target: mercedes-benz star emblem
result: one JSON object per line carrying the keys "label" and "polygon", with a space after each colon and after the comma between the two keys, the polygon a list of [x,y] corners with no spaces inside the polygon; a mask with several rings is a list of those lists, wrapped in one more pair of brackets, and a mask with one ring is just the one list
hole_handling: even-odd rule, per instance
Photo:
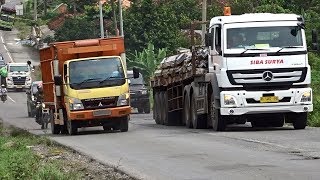
{"label": "mercedes-benz star emblem", "polygon": [[101,101],[98,106],[100,107],[103,106]]}
{"label": "mercedes-benz star emblem", "polygon": [[273,79],[273,75],[271,71],[266,71],[264,72],[263,72],[262,76],[263,80],[267,81],[271,81]]}

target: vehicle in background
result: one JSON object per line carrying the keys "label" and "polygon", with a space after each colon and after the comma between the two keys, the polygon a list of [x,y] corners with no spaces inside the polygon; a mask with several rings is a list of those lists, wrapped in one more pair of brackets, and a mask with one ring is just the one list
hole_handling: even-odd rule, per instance
{"label": "vehicle in background", "polygon": [[[154,108],[155,120],[157,124],[183,124],[190,128],[206,128],[211,127],[217,131],[224,131],[228,124],[243,124],[250,121],[253,127],[282,127],[285,123],[292,123],[295,129],[302,129],[306,127],[308,113],[313,111],[311,80],[311,69],[308,62],[304,20],[301,16],[293,14],[282,14],[256,13],[258,14],[229,15],[212,18],[209,25],[209,31],[206,35],[206,46],[197,46],[193,44],[190,52],[186,52],[164,59],[152,80],[153,93],[155,103]],[[193,32],[190,37],[195,37]],[[195,42],[193,38],[190,42]]]}
{"label": "vehicle in background", "polygon": [[0,68],[5,67],[7,65],[5,61],[4,60],[0,60]]}
{"label": "vehicle in background", "polygon": [[27,107],[28,117],[34,117],[36,112],[35,106],[36,108],[36,100],[35,96],[38,91],[38,88],[37,88],[39,84],[42,84],[42,81],[33,81],[29,89],[26,90],[27,98]]}
{"label": "vehicle in background", "polygon": [[145,84],[143,77],[141,73],[139,74],[139,78],[134,79],[133,76],[133,72],[132,70],[128,70],[127,73],[129,79],[130,97],[130,104],[132,108],[137,108],[139,113],[150,113],[150,107],[149,92]]}
{"label": "vehicle in background", "polygon": [[25,63],[8,63],[7,65],[8,75],[6,81],[7,79],[7,89],[10,90],[12,89],[19,90],[29,89],[31,85],[32,81],[31,74],[33,70],[32,69],[31,64]]}
{"label": "vehicle in background", "polygon": [[0,8],[0,28],[1,30],[10,31],[13,29],[15,17],[15,10],[10,9],[6,8],[5,9],[3,5]]}
{"label": "vehicle in background", "polygon": [[[52,43],[49,47],[40,49],[40,60],[44,94],[44,103],[46,107],[50,109],[51,125],[52,134],[67,133],[71,135],[77,134],[79,128],[84,127],[103,126],[104,130],[120,130],[122,133],[128,131],[128,122],[130,118],[131,108],[129,102],[130,95],[129,92],[129,87],[125,65],[125,54],[124,41],[123,37],[117,37],[106,39],[93,39]],[[136,69],[133,76],[136,78],[140,75]]]}

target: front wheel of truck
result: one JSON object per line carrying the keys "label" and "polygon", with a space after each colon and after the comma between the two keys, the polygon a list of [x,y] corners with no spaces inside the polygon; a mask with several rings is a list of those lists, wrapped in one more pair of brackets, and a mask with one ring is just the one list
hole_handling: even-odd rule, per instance
{"label": "front wheel of truck", "polygon": [[69,135],[76,135],[78,133],[78,129],[76,125],[76,122],[70,121],[72,120],[67,120],[67,127]]}
{"label": "front wheel of truck", "polygon": [[50,112],[50,118],[51,130],[52,134],[60,134],[61,128],[60,124],[55,124],[54,120],[54,116],[53,112]]}
{"label": "front wheel of truck", "polygon": [[303,113],[297,113],[291,114],[288,116],[291,120],[294,127],[294,129],[305,129],[305,128],[307,124],[307,113],[305,112]]}
{"label": "front wheel of truck", "polygon": [[125,116],[127,117],[121,118],[120,125],[120,131],[123,132],[127,132],[128,131],[129,121],[129,116]]}

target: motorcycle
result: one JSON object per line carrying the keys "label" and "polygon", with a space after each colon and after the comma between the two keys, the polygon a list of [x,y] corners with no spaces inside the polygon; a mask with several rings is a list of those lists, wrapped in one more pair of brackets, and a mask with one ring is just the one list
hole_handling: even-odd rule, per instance
{"label": "motorcycle", "polygon": [[36,107],[36,111],[37,113],[35,118],[37,123],[40,125],[41,125],[41,129],[46,129],[48,128],[48,124],[50,121],[50,119],[49,108],[46,108],[44,103],[40,102],[35,102],[37,103]]}
{"label": "motorcycle", "polygon": [[0,94],[0,98],[3,103],[5,103],[7,100],[7,90],[3,84],[1,87]]}

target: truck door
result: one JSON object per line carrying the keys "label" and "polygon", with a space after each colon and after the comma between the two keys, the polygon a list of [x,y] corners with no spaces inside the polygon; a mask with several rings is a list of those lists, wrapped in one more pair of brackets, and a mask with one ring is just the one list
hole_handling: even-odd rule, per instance
{"label": "truck door", "polygon": [[211,50],[211,55],[210,64],[209,64],[211,69],[213,70],[211,71],[217,73],[215,74],[220,74],[220,70],[222,65],[222,42],[221,25],[214,25],[212,29],[213,33],[213,46]]}

